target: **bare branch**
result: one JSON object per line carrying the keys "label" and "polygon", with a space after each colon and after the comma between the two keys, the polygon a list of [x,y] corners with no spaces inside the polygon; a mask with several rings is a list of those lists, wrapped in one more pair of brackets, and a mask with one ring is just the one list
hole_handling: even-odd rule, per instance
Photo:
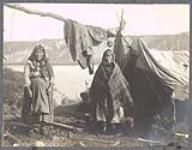
{"label": "bare branch", "polygon": [[43,125],[51,125],[56,127],[60,127],[65,129],[78,132],[82,132],[84,130],[82,128],[71,126],[73,125],[68,125],[63,123],[55,122],[47,122]]}
{"label": "bare branch", "polygon": [[41,16],[42,17],[48,17],[59,20],[63,22],[67,21],[65,20],[67,19],[62,16],[52,13],[48,12],[44,12],[30,9],[23,7],[19,5],[13,5],[7,4],[4,6],[11,8],[19,10],[24,12],[28,14]]}
{"label": "bare branch", "polygon": [[[47,17],[51,18],[64,22],[66,22],[68,18],[64,18],[63,16],[49,12],[40,11],[36,10],[29,9],[19,5],[11,4],[5,4],[6,8],[7,7],[21,11],[31,15],[37,15],[43,17]],[[89,25],[84,25],[88,27],[93,27],[100,28],[100,27]],[[110,31],[110,29],[104,29],[104,30],[108,31],[106,30]]]}

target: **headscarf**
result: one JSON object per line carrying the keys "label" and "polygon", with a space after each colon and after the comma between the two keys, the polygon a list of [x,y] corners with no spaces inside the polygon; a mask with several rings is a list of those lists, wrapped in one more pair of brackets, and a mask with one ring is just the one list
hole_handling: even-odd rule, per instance
{"label": "headscarf", "polygon": [[115,57],[114,52],[110,49],[108,49],[104,51],[102,59],[102,64],[104,62],[104,58],[109,51],[112,56],[112,62],[116,61],[115,60]]}
{"label": "headscarf", "polygon": [[[37,70],[41,71],[42,75],[45,76],[49,76],[49,77],[53,76],[53,71],[51,66],[49,62],[48,61],[48,56],[45,49],[42,45],[38,44],[40,45],[35,46],[31,54],[28,59],[30,62],[31,60],[32,65],[33,66],[31,66],[34,71]],[[38,50],[40,50],[38,49],[42,50],[43,54],[43,58],[39,61],[36,60],[36,55],[35,55],[37,51]]]}
{"label": "headscarf", "polygon": [[[115,56],[112,50],[110,49],[106,49],[108,50],[105,50],[104,54],[103,52],[102,63],[101,64],[105,79],[108,81],[110,77],[111,73],[112,74],[115,64],[114,65],[115,61]],[[106,65],[104,61],[106,61],[104,59],[108,52],[110,52],[110,53],[112,56],[112,60],[111,64]]]}
{"label": "headscarf", "polygon": [[43,53],[43,57],[41,61],[48,61],[48,56],[46,52],[44,47],[40,44],[38,45],[36,45],[33,50],[31,54],[28,59],[28,60],[32,61],[36,61],[36,57],[35,54],[37,51],[37,50],[41,49]]}

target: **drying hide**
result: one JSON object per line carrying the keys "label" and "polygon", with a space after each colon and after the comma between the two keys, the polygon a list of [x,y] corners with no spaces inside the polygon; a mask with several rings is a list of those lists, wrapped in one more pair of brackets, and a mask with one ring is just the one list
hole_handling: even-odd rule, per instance
{"label": "drying hide", "polygon": [[65,39],[70,51],[73,61],[78,61],[78,62],[82,69],[89,68],[89,73],[92,74],[93,74],[93,50],[93,46],[97,46],[99,44],[104,40],[105,40],[110,36],[115,36],[110,32],[108,31],[98,27],[86,26],[79,23],[75,21],[69,19],[65,22],[64,31]]}

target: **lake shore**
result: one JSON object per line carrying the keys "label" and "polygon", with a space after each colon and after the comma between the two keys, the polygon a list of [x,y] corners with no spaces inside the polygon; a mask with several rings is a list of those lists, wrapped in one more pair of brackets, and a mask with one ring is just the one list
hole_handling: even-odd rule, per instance
{"label": "lake shore", "polygon": [[[94,75],[89,75],[88,70],[88,69],[83,70],[79,65],[71,65],[73,66],[67,65],[53,65],[53,67],[55,75],[55,88],[61,93],[65,95],[70,99],[79,99],[80,97],[80,93],[85,90],[89,87],[92,81]],[[24,65],[7,65],[3,67],[5,67],[10,68],[15,71],[23,72],[24,70]],[[95,71],[97,67],[96,65],[95,69]],[[60,103],[59,101],[58,103]]]}

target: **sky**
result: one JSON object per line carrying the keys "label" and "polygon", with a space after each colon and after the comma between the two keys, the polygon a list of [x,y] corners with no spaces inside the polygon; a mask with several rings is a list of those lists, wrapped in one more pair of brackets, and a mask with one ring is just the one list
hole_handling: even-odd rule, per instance
{"label": "sky", "polygon": [[[115,4],[48,4],[44,3],[40,4],[29,4],[22,3],[18,4],[30,9],[43,11],[47,12],[51,12],[62,16],[66,18],[73,19],[83,24],[88,25],[92,25],[101,27],[106,28],[117,28],[119,24],[120,13],[122,8],[124,11],[124,18],[126,21],[126,25],[124,29],[123,34],[128,35],[137,35],[174,34],[189,31],[189,5],[185,4],[175,4],[159,5],[155,4],[147,5],[123,4],[125,5]],[[64,23],[55,19],[33,15],[30,15],[20,11],[9,8],[4,5],[4,41],[36,41],[44,39],[54,39],[63,38],[63,31]]]}

